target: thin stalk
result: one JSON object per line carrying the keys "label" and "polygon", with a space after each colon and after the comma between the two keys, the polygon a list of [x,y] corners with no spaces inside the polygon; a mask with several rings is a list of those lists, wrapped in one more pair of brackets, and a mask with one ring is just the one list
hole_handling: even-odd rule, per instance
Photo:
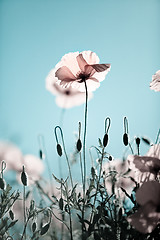
{"label": "thin stalk", "polygon": [[24,217],[24,227],[25,225],[24,230],[24,239],[26,239],[26,216],[25,207],[26,209],[25,202],[25,185],[23,185],[23,203]]}
{"label": "thin stalk", "polygon": [[[95,206],[95,204],[97,196],[99,185],[101,177],[102,168],[102,164],[104,155],[104,147],[102,150],[102,155],[101,159],[100,166],[99,174],[97,184],[96,191],[94,199],[93,206]],[[94,211],[92,207],[92,211],[90,219],[90,223],[91,223],[93,216]]]}
{"label": "thin stalk", "polygon": [[[88,103],[87,105],[88,101],[88,92],[87,87],[86,80],[84,80],[85,88],[86,98],[85,107],[84,122],[84,131],[83,146],[83,165],[84,169],[83,182],[83,198],[84,202],[83,200],[82,215],[82,222],[84,222],[84,218],[85,204],[85,197],[86,199],[85,195],[86,181],[86,158],[85,154],[86,142],[87,124],[87,111]],[[82,238],[83,240],[83,235],[84,231],[83,224],[82,225]]]}
{"label": "thin stalk", "polygon": [[80,165],[81,171],[82,183],[84,186],[84,179],[83,172],[82,159],[81,152],[79,153],[80,157]]}
{"label": "thin stalk", "polygon": [[85,87],[86,98],[85,107],[84,127],[84,132],[83,147],[83,154],[84,170],[84,184],[83,189],[84,187],[84,194],[85,192],[86,176],[86,157],[85,155],[86,141],[87,125],[87,113],[88,103],[87,105],[88,101],[88,93],[86,81],[84,81]]}
{"label": "thin stalk", "polygon": [[56,126],[55,129],[55,135],[57,144],[58,144],[58,140],[57,136],[56,129],[59,128],[61,136],[63,148],[67,163],[69,171],[69,174],[71,182],[72,190],[73,188],[73,182],[72,178],[70,165],[69,161],[65,147],[64,139],[62,130],[60,126]]}

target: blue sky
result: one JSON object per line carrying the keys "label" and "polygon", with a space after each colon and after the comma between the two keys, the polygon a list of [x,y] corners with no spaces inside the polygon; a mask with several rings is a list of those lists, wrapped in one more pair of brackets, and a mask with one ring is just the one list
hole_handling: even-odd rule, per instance
{"label": "blue sky", "polygon": [[[98,143],[97,138],[103,136],[104,130],[104,120],[108,115],[111,119],[110,142],[107,150],[116,158],[122,157],[124,147],[122,143],[123,125],[123,117],[127,116],[129,120],[129,131],[131,140],[135,135],[150,137],[154,141],[160,125],[160,114],[159,110],[160,94],[150,90],[149,85],[153,74],[160,69],[160,33],[159,29],[160,21],[159,8],[160,10],[160,0],[115,0],[111,1],[107,0],[80,0],[57,1],[49,0],[0,0],[0,97],[0,140],[9,140],[16,143],[24,153],[38,154],[37,134],[43,134],[45,139],[49,162],[53,171],[57,172],[58,168],[53,129],[60,122],[61,109],[56,106],[54,97],[45,88],[45,79],[48,73],[56,64],[65,53],[77,51],[91,50],[97,53],[101,63],[111,63],[111,70],[101,85],[99,89],[94,92],[94,98],[89,102],[87,140],[87,148]],[[84,105],[66,111],[64,117],[64,135],[68,152],[73,152],[75,139],[74,134],[78,129],[78,121],[84,121]]]}

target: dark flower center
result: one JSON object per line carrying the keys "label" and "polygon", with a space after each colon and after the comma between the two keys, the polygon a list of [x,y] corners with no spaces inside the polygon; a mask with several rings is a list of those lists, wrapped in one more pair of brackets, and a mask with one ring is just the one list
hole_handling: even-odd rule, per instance
{"label": "dark flower center", "polygon": [[65,93],[66,95],[70,95],[70,91],[68,90],[66,90]]}
{"label": "dark flower center", "polygon": [[86,72],[81,72],[78,76],[79,80],[80,78],[79,83],[85,82],[83,81],[87,80],[90,76],[90,72],[89,74],[84,73]]}

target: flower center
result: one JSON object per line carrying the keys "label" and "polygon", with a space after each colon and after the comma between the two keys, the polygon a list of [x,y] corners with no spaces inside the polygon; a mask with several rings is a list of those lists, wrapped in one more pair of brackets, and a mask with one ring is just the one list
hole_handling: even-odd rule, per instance
{"label": "flower center", "polygon": [[70,91],[68,90],[66,90],[65,93],[66,95],[70,95]]}
{"label": "flower center", "polygon": [[79,82],[80,83],[84,82],[86,80],[90,77],[90,73],[88,74],[87,74],[84,72],[80,72],[78,75],[78,79],[80,79]]}

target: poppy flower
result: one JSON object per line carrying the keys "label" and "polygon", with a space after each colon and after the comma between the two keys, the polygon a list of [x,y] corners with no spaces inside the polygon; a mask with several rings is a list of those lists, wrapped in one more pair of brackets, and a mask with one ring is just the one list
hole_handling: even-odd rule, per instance
{"label": "poppy flower", "polygon": [[80,91],[80,92],[84,92],[86,91],[84,82],[86,81],[87,85],[87,89],[89,93],[93,91],[100,86],[100,82],[104,80],[106,75],[109,71],[111,67],[110,64],[99,64],[99,59],[95,52],[89,51],[84,51],[80,53],[78,52],[69,53],[63,56],[61,60],[55,67],[55,76],[54,76],[58,84],[65,88],[71,87],[76,89]]}
{"label": "poppy flower", "polygon": [[[83,104],[86,100],[86,96],[85,93],[81,92],[76,89],[72,88],[73,87],[64,88],[57,84],[55,76],[56,69],[52,69],[48,75],[46,79],[46,86],[47,90],[51,92],[52,94],[56,96],[56,103],[59,107],[64,108],[69,108]],[[92,97],[93,95],[90,91],[88,94],[88,99],[89,101]]]}
{"label": "poppy flower", "polygon": [[140,232],[145,234],[147,233],[151,233],[157,225],[160,219],[160,210],[159,212],[160,206],[160,183],[155,181],[150,181],[143,183],[143,185],[137,190],[136,195],[136,200],[140,207],[137,212],[128,217],[127,219],[131,224],[133,226]]}
{"label": "poppy flower", "polygon": [[156,91],[156,92],[160,91],[160,70],[159,70],[152,76],[152,80],[150,84],[150,89]]}
{"label": "poppy flower", "polygon": [[143,183],[142,182],[155,179],[159,174],[160,172],[160,144],[156,144],[152,146],[151,147],[146,155],[147,156],[129,155],[128,158],[129,164],[131,169],[137,172],[137,180],[139,183]]}

